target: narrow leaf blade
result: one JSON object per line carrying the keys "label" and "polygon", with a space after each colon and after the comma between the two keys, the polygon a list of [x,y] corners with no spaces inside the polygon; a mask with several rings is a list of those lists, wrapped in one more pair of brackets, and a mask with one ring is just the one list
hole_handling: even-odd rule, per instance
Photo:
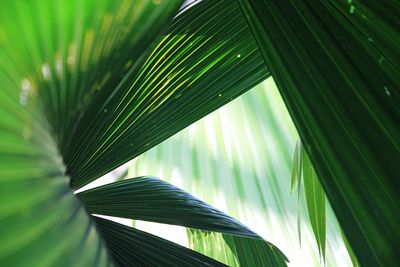
{"label": "narrow leaf blade", "polygon": [[212,231],[244,236],[261,239],[260,237],[238,221],[214,208],[180,189],[166,182],[154,177],[138,177],[108,184],[79,193],[78,197],[85,206],[87,210],[93,214],[97,214],[149,221],[178,225]]}
{"label": "narrow leaf blade", "polygon": [[302,154],[303,158],[303,173],[304,189],[308,213],[312,228],[317,242],[320,255],[325,261],[326,228],[326,218],[325,193],[322,187],[319,182],[318,177],[308,156],[305,150]]}
{"label": "narrow leaf blade", "polygon": [[136,229],[129,227],[101,218],[95,217],[96,224],[104,239],[108,248],[116,261],[121,266],[206,266],[227,266],[219,262],[194,251],[178,245],[174,243]]}
{"label": "narrow leaf blade", "polygon": [[120,82],[109,91],[106,87],[93,97],[90,105],[76,121],[74,131],[68,139],[63,152],[68,168],[67,173],[72,177],[71,186],[77,189],[144,152],[192,123],[230,101],[263,80],[268,76],[268,72],[252,36],[236,2],[228,0],[216,1],[206,0],[191,6],[176,16],[167,30],[141,58],[130,60],[134,63]]}

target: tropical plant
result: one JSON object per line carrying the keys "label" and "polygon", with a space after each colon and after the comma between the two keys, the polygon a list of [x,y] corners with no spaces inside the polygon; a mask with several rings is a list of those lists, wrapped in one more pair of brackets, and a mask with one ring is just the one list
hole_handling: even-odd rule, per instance
{"label": "tropical plant", "polygon": [[[123,173],[124,166],[119,171],[123,176],[130,177],[152,174],[161,177],[169,182],[190,192],[249,226],[262,236],[278,246],[290,260],[290,266],[337,266],[351,266],[336,218],[328,204],[325,211],[325,197],[315,179],[315,173],[300,144],[295,145],[298,135],[273,80],[269,79],[218,110],[210,114],[131,161],[128,173]],[[189,247],[232,266],[256,266],[257,251],[251,248],[243,250],[242,245],[238,248],[220,234],[210,232],[190,230],[178,229],[165,225],[135,221],[135,227],[164,237]],[[293,179],[291,187],[290,175],[293,164]],[[99,183],[112,177],[107,176],[99,180]],[[314,221],[322,223],[309,223],[309,216]],[[318,238],[316,243],[313,234],[313,229]],[[313,201],[314,195],[322,199]],[[127,220],[122,223],[133,223]],[[292,195],[288,194],[292,187]]]}
{"label": "tropical plant", "polygon": [[[244,249],[231,249],[236,254],[255,252],[255,265],[285,266],[287,259],[281,251],[242,224],[176,187],[153,177],[141,177],[124,180],[75,194],[77,190],[156,145],[202,117],[240,95],[272,74],[299,132],[305,153],[309,156],[346,237],[361,265],[394,266],[399,250],[400,188],[398,180],[400,151],[399,96],[399,37],[398,3],[390,0],[387,4],[330,1],[306,3],[299,1],[204,0],[192,3],[178,10],[182,3],[178,0],[113,1],[109,0],[58,1],[46,0],[16,1],[6,0],[0,3],[0,198],[0,266],[101,266],[105,265],[138,266],[219,266],[224,264],[199,253],[144,232],[98,217],[93,214],[117,216],[179,225],[222,233],[227,243]],[[317,234],[320,250],[322,236]],[[316,217],[313,225],[322,222]]]}

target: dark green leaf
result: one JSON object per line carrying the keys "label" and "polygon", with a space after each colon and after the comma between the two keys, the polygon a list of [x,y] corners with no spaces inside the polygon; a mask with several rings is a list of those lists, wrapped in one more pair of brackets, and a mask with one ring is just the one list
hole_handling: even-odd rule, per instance
{"label": "dark green leaf", "polygon": [[343,232],[341,230],[341,234],[345,245],[350,257],[353,267],[359,267],[359,266],[356,256],[355,256],[353,251],[346,238]]}
{"label": "dark green leaf", "polygon": [[238,221],[214,208],[180,189],[166,182],[154,177],[139,177],[116,182],[95,188],[79,193],[78,197],[90,213],[126,218],[172,224],[201,229],[244,236],[261,239],[260,237]]}
{"label": "dark green leaf", "polygon": [[244,12],[266,62],[275,80],[294,121],[306,150],[311,159],[344,232],[362,266],[392,266],[398,264],[400,229],[398,225],[400,218],[400,185],[399,180],[400,166],[398,162],[400,155],[400,60],[400,40],[398,12],[400,3],[393,1],[319,1],[272,1],[238,0]]}
{"label": "dark green leaf", "polygon": [[[114,73],[110,66],[96,73],[94,81],[89,87],[99,87],[100,91],[88,100],[89,107],[74,117],[75,124],[64,144],[62,152],[68,168],[67,172],[72,178],[71,184],[73,188],[79,188],[154,146],[198,119],[233,99],[267,77],[265,65],[237,3],[229,0],[216,1],[211,0],[200,2],[174,18],[171,26],[146,54],[138,60],[129,56],[124,58],[125,64],[128,60],[134,62],[118,84],[114,78],[107,82],[100,82],[108,77],[108,72]],[[124,52],[133,49],[124,48]]]}
{"label": "dark green leaf", "polygon": [[297,204],[298,202],[297,211],[297,226],[298,238],[300,246],[301,246],[301,239],[300,206],[300,197],[303,168],[304,161],[303,160],[304,156],[303,155],[304,152],[301,145],[301,140],[299,139],[296,144],[295,150],[292,163],[292,170],[291,185],[290,192],[292,193],[295,188],[297,187]]}
{"label": "dark green leaf", "polygon": [[[90,213],[105,215],[164,223],[179,225],[211,231],[225,233],[224,239],[229,240],[229,244],[234,249],[234,253],[238,255],[238,259],[242,266],[286,266],[287,259],[283,253],[271,243],[265,241],[259,236],[237,221],[212,207],[182,190],[159,179],[151,177],[140,177],[116,182],[82,192],[77,195]],[[263,265],[244,264],[249,261],[243,258],[245,254],[249,257],[256,263],[262,263]],[[256,239],[259,241],[253,241],[250,239]]]}
{"label": "dark green leaf", "polygon": [[196,252],[171,242],[139,230],[132,228],[104,219],[95,217],[97,226],[105,241],[107,247],[120,266],[158,266],[162,267],[167,266],[227,266],[221,263]]}

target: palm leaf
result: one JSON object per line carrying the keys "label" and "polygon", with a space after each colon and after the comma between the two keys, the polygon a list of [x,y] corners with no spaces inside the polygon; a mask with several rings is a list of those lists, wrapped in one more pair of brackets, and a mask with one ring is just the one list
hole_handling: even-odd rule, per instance
{"label": "palm leaf", "polygon": [[278,259],[286,257],[275,247],[271,246],[271,244],[266,243],[261,240],[240,237],[236,236],[204,231],[200,230],[190,229],[188,233],[190,244],[197,251],[226,263],[230,266],[287,266],[284,261]]}
{"label": "palm leaf", "polygon": [[101,218],[95,218],[96,224],[103,237],[110,252],[114,257],[120,266],[206,266],[227,266],[192,250],[180,246],[168,241],[138,230]]}
{"label": "palm leaf", "polygon": [[[238,260],[240,266],[275,266],[279,267],[283,266],[287,266],[285,262],[281,259],[285,257],[281,251],[275,247],[270,244],[266,244],[260,240],[246,238],[244,239],[240,239],[233,236],[223,235],[224,240],[233,252]],[[264,252],[271,250],[268,254]],[[268,249],[265,248],[268,247]]]}
{"label": "palm leaf", "polygon": [[[196,250],[197,252],[201,253],[226,264],[229,266],[239,266],[238,256],[231,250],[227,245],[224,239],[223,234],[220,233],[188,228],[187,230],[188,242],[189,247]],[[247,256],[251,257],[251,254],[247,254]],[[257,254],[255,257],[259,257]],[[252,253],[253,251],[249,252]]]}
{"label": "palm leaf", "polygon": [[[185,190],[239,220],[281,249],[290,261],[289,266],[319,266],[320,260],[315,240],[309,221],[303,192],[298,197],[289,195],[293,151],[298,138],[293,124],[276,87],[271,78],[261,85],[246,93],[237,99],[201,120],[135,159],[129,170],[129,176],[156,175]],[[192,229],[188,231],[189,244],[191,248],[232,266],[251,266],[251,262],[265,256],[258,250],[248,250],[244,253],[239,253],[244,250],[232,250],[221,234],[205,231],[196,231]],[[327,266],[351,266],[335,217],[328,209],[326,217],[327,222],[326,261]],[[154,227],[141,223],[137,226],[144,230],[151,229],[153,234],[171,233],[169,228],[164,230],[164,226]],[[302,248],[299,247],[296,229],[296,216],[299,209],[302,226]],[[178,238],[173,240],[179,242]]]}
{"label": "palm leaf", "polygon": [[[255,262],[241,262],[242,265],[257,263],[263,263],[256,266],[286,266],[287,259],[283,253],[271,243],[265,241],[259,236],[234,219],[226,215],[180,189],[156,178],[148,177],[139,177],[109,184],[79,193],[78,196],[89,212],[96,214],[120,217],[125,218],[180,225],[188,227],[224,233],[223,238],[229,240],[228,244],[232,246],[242,254],[251,255],[251,251],[257,251],[253,257],[249,257]],[[242,257],[239,257],[239,261],[242,261]]]}
{"label": "palm leaf", "polygon": [[325,193],[322,187],[319,182],[318,178],[311,162],[305,151],[302,154],[304,158],[303,161],[303,171],[304,189],[307,207],[311,224],[318,246],[319,251],[323,258],[325,258],[326,227],[326,216],[325,197]]}
{"label": "palm leaf", "polygon": [[261,56],[237,4],[233,1],[205,1],[197,4],[175,17],[172,24],[154,45],[153,49],[148,50],[146,56],[139,59],[130,67],[120,83],[110,86],[105,82],[100,91],[92,96],[87,108],[81,117],[76,117],[76,126],[65,144],[62,152],[68,168],[67,173],[72,177],[71,186],[77,189],[142,153],[212,111],[236,97],[267,77],[267,72]]}
{"label": "palm leaf", "polygon": [[240,0],[241,6],[271,72],[294,120],[306,150],[311,159],[345,234],[361,265],[387,266],[396,265],[399,252],[400,231],[398,224],[400,217],[399,202],[400,198],[398,174],[400,170],[397,160],[400,156],[400,141],[399,106],[400,94],[398,90],[400,84],[399,61],[400,41],[398,13],[399,5],[396,1],[363,3],[356,1],[313,1],[309,3],[297,1],[250,1]]}
{"label": "palm leaf", "polygon": [[[293,157],[292,170],[291,183],[290,190],[291,194],[296,187],[297,187],[298,202],[300,206],[300,199],[301,187],[303,168],[304,150],[301,145],[301,140],[299,139],[296,144],[296,146]],[[300,247],[301,245],[301,233],[300,212],[300,207],[298,207],[297,220],[297,228],[299,241]]]}
{"label": "palm leaf", "polygon": [[353,251],[351,247],[343,233],[342,231],[342,236],[348,252],[352,262],[353,267],[359,267],[359,266],[356,256],[355,256]]}
{"label": "palm leaf", "polygon": [[[95,228],[87,214],[68,186],[68,178],[64,174],[64,169],[54,141],[49,133],[49,126],[41,114],[29,107],[24,110],[13,97],[17,91],[5,73],[0,70],[0,80],[2,85],[8,85],[0,90],[1,108],[0,125],[0,200],[2,204],[0,208],[0,266],[69,266],[77,264],[103,266],[111,266],[112,262]],[[47,250],[51,247],[51,253]]]}
{"label": "palm leaf", "polygon": [[90,213],[132,219],[179,225],[211,231],[213,231],[261,239],[262,238],[234,219],[228,216],[182,190],[166,182],[154,177],[138,177],[112,183],[85,191],[78,194],[78,197]]}
{"label": "palm leaf", "polygon": [[[90,107],[91,102],[113,92],[121,77],[131,72],[129,59],[136,61],[147,47],[179,5],[179,1],[165,1],[158,3],[151,1],[132,2],[128,1],[89,1],[73,2],[60,2],[56,5],[49,1],[38,1],[24,2],[2,1],[0,11],[0,96],[0,115],[1,201],[10,205],[2,205],[0,210],[1,242],[0,264],[10,266],[69,266],[73,265],[98,266],[112,265],[114,261],[110,257],[91,220],[68,186],[70,176],[66,176],[63,161],[69,165],[59,154],[69,149],[71,140],[75,138],[72,132],[81,130],[76,124],[83,115],[95,111]],[[52,253],[47,252],[51,246]]]}
{"label": "palm leaf", "polygon": [[[0,223],[2,227],[0,264],[11,266],[31,265],[48,266],[94,265],[99,266],[117,264],[130,255],[133,251],[125,252],[118,245],[119,255],[113,247],[110,258],[101,236],[111,236],[110,227],[96,227],[69,187],[75,190],[155,145],[192,122],[231,100],[266,77],[267,71],[237,3],[230,1],[205,1],[181,11],[164,34],[153,41],[179,7],[180,1],[68,1],[54,2],[49,0],[24,2],[4,1],[0,4],[0,60],[1,114],[0,125],[2,169],[1,183],[3,204],[13,200],[10,205],[0,209]],[[194,254],[179,249],[174,252],[183,257]],[[203,261],[215,262],[202,256]],[[97,228],[101,228],[101,235],[97,234]],[[47,253],[50,246],[53,253]],[[9,225],[15,226],[7,231]]]}

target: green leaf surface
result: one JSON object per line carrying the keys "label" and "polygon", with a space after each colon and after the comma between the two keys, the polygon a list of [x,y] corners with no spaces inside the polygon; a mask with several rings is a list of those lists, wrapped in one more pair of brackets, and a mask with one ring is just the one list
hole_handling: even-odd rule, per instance
{"label": "green leaf surface", "polygon": [[[133,58],[138,58],[177,9],[181,1],[112,1],[108,0],[58,1],[47,0],[19,1],[4,0],[0,4],[0,200],[2,204],[0,208],[0,266],[113,266],[114,261],[110,256],[90,217],[69,187],[70,178],[66,174],[65,161],[60,152],[65,148],[77,121],[98,89],[105,85],[108,78],[114,81],[107,84],[110,93],[123,72],[127,53]],[[112,75],[108,73],[110,69],[114,71]]]}
{"label": "green leaf surface", "polygon": [[263,239],[241,223],[182,190],[166,182],[154,177],[137,177],[108,184],[79,193],[78,197],[88,211],[93,214],[98,214],[140,220],[150,221],[184,226],[188,227],[237,235],[250,237],[258,239]]}
{"label": "green leaf surface", "polygon": [[[101,79],[108,79],[108,71],[114,72],[108,68],[106,72],[98,72],[100,90],[90,98],[89,105],[77,118],[71,133],[63,146],[62,152],[68,168],[67,173],[72,177],[71,186],[76,189],[81,187],[154,146],[208,113],[223,105],[252,87],[267,77],[265,65],[237,3],[229,0],[217,1],[200,1],[176,16],[167,30],[140,59],[133,58],[131,66],[117,84],[110,86]],[[124,62],[129,62],[130,57],[125,57]],[[132,51],[125,47],[123,51]]]}
{"label": "green leaf surface", "polygon": [[198,252],[224,263],[231,267],[240,266],[237,257],[227,244],[223,237],[223,234],[215,232],[205,231],[196,229],[192,229],[188,228],[187,231],[188,239],[190,248],[194,249]]}
{"label": "green leaf surface", "polygon": [[288,261],[282,252],[271,244],[259,240],[248,238],[218,233],[209,232],[193,229],[189,229],[188,232],[190,247],[194,247],[199,252],[224,262],[230,266],[287,266],[285,261],[281,259],[286,259]]}
{"label": "green leaf surface", "polygon": [[[52,128],[57,143],[63,154],[75,139],[74,133],[78,130],[76,125],[82,116],[90,111],[90,105],[97,105],[95,110],[103,112],[103,109],[99,109],[100,102],[96,102],[100,96],[114,94],[120,81],[129,73],[130,66],[136,63],[170,17],[175,13],[181,2],[180,0],[158,1],[147,0],[139,1],[120,0],[116,1],[105,0],[61,1],[7,1],[2,1],[0,10],[1,40],[1,65],[9,71],[12,78],[21,77],[16,83],[20,84],[23,79],[32,86],[31,91],[38,95],[43,105],[44,112]],[[23,96],[23,102],[28,102],[27,96]]]}
{"label": "green leaf surface", "polygon": [[356,256],[355,256],[353,251],[345,236],[343,232],[340,233],[342,233],[342,237],[347,250],[349,254],[350,258],[352,262],[353,267],[359,267],[359,266]]}
{"label": "green leaf surface", "polygon": [[296,144],[292,164],[292,172],[291,181],[290,192],[291,194],[296,187],[297,189],[297,200],[298,204],[297,213],[297,228],[299,244],[301,247],[301,222],[300,215],[301,217],[300,210],[300,197],[302,180],[303,172],[303,165],[304,163],[303,158],[304,150],[301,145],[301,140],[299,139]]}
{"label": "green leaf surface", "polygon": [[294,190],[294,189],[298,188],[298,192],[300,191],[301,177],[303,165],[303,158],[302,154],[303,150],[301,148],[301,142],[299,139],[296,144],[296,145],[293,157],[292,170],[291,183],[290,190],[291,194]]}
{"label": "green leaf surface", "polygon": [[[238,257],[239,261],[243,261],[244,249],[248,255],[252,249],[258,252],[252,252],[260,256],[258,260],[264,264],[259,266],[286,266],[287,257],[272,244],[264,240],[245,226],[236,220],[215,209],[209,205],[178,188],[159,179],[151,177],[139,177],[116,182],[82,192],[78,194],[79,198],[89,212],[96,214],[105,215],[185,226],[188,227],[223,233],[224,239],[228,239],[233,247],[237,246],[238,253],[243,256]],[[250,239],[258,239],[260,242],[249,240]]]}
{"label": "green leaf surface", "polygon": [[[296,143],[292,166],[291,193],[296,186],[297,188],[299,206],[300,205],[301,183],[304,182],[304,191],[308,215],[315,238],[316,239],[320,256],[325,262],[326,232],[326,216],[325,193],[319,182],[319,179],[309,158],[306,151],[305,152],[300,139]],[[300,245],[301,243],[300,214],[300,206],[298,209],[298,230]]]}
{"label": "green leaf surface", "polygon": [[305,150],[302,154],[303,160],[303,170],[302,177],[303,175],[305,197],[308,211],[309,217],[313,231],[315,237],[317,242],[319,251],[321,256],[325,260],[326,227],[326,214],[325,197],[325,193],[320,183],[319,182],[318,177],[308,156]]}
{"label": "green leaf surface", "polygon": [[[235,218],[278,247],[290,260],[289,266],[321,266],[319,253],[308,217],[303,191],[298,195],[289,193],[293,154],[298,136],[286,108],[272,79],[267,79],[265,82],[167,140],[132,161],[128,176],[155,175],[181,188]],[[214,232],[196,231],[190,229],[189,236],[189,247],[231,266],[241,266],[230,248],[220,234]],[[330,212],[327,216],[326,266],[351,266],[351,261],[347,256],[335,216]],[[296,227],[297,213],[302,226],[302,243],[300,249]],[[159,226],[159,234],[170,234],[168,227]],[[251,258],[260,257],[261,250],[251,251]],[[143,225],[142,230],[153,230],[153,224]]]}
{"label": "green leaf surface", "polygon": [[285,259],[288,261],[284,254],[281,251],[271,244],[268,244],[260,240],[245,238],[238,238],[233,236],[223,235],[223,237],[227,244],[235,255],[241,267],[242,266],[270,266],[283,267],[287,266],[286,261],[281,259]]}
{"label": "green leaf surface", "polygon": [[62,164],[54,141],[49,132],[49,126],[39,111],[32,106],[22,108],[17,99],[10,97],[17,94],[18,90],[1,68],[0,71],[0,110],[8,115],[0,117],[0,203],[0,266],[112,266],[112,262],[105,247],[88,215],[68,186],[68,178],[63,174],[65,169]]}
{"label": "green leaf surface", "polygon": [[398,176],[400,169],[398,162],[400,155],[400,90],[400,55],[400,40],[398,12],[400,4],[396,1],[379,2],[375,1],[362,2],[358,1],[271,1],[239,0],[243,11],[256,38],[266,63],[274,78],[298,130],[302,141],[348,240],[362,266],[392,266],[398,264],[400,229],[398,225],[400,218],[400,186]]}
{"label": "green leaf surface", "polygon": [[139,230],[129,227],[104,219],[95,217],[95,222],[105,241],[106,245],[118,264],[121,266],[198,266],[227,266],[221,263],[196,252],[166,240]]}

